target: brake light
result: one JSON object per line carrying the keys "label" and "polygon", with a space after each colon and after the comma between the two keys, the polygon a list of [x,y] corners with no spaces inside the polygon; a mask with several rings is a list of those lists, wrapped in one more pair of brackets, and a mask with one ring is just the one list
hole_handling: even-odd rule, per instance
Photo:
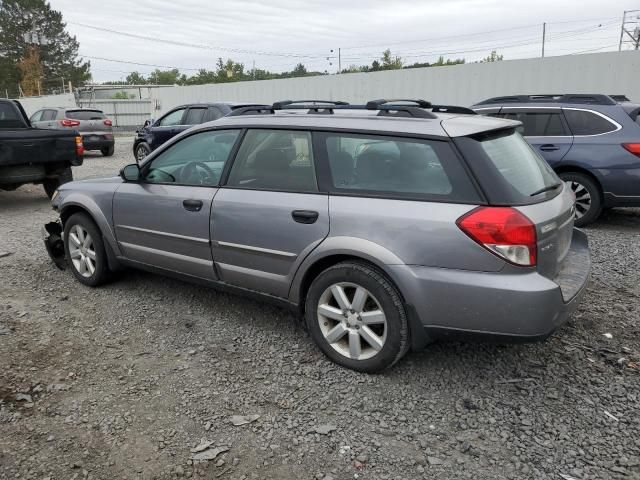
{"label": "brake light", "polygon": [[631,153],[635,155],[640,157],[640,143],[626,143],[621,145]]}
{"label": "brake light", "polygon": [[526,216],[516,209],[508,207],[479,207],[459,218],[456,222],[460,229],[472,239],[496,255],[514,264],[522,266],[535,266],[537,259],[537,238],[535,226]]}
{"label": "brake light", "polygon": [[63,127],[73,127],[78,126],[80,125],[80,121],[65,118],[61,120],[60,123]]}
{"label": "brake light", "polygon": [[81,136],[77,136],[75,137],[76,149],[76,153],[78,157],[79,157],[83,156],[84,152],[84,148],[82,138]]}
{"label": "brake light", "polygon": [[111,127],[112,125],[112,121],[110,119],[106,119],[105,121],[104,119],[104,125]]}

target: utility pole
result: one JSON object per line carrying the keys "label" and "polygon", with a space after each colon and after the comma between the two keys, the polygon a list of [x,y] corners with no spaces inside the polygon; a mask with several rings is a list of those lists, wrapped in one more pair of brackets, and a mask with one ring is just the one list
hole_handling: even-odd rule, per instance
{"label": "utility pole", "polygon": [[62,88],[62,92],[64,95],[65,91],[65,83],[64,78],[61,79]]}
{"label": "utility pole", "polygon": [[546,22],[543,23],[542,36],[542,58],[544,58],[545,54],[545,49],[546,31]]}
{"label": "utility pole", "polygon": [[[619,45],[619,51],[622,50],[623,43],[630,43],[635,50],[640,50],[640,10],[632,10],[630,11],[624,11],[623,14]],[[625,40],[627,35],[630,39]]]}
{"label": "utility pole", "polygon": [[341,73],[342,70],[341,65],[341,48],[338,48],[338,64],[339,66],[338,73]]}

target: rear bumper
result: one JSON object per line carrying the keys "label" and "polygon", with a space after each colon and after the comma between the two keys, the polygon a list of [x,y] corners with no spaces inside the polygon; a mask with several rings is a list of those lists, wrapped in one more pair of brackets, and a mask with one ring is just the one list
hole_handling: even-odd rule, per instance
{"label": "rear bumper", "polygon": [[586,235],[578,230],[574,230],[570,251],[562,269],[552,281],[534,271],[513,274],[501,272],[477,272],[427,267],[407,266],[391,266],[390,269],[409,306],[409,313],[415,317],[411,323],[415,349],[433,338],[447,336],[467,336],[496,338],[503,342],[524,342],[544,339],[565,323],[580,303],[585,291],[590,272],[590,257]]}
{"label": "rear bumper", "polygon": [[101,135],[82,134],[84,149],[87,150],[100,150],[104,148],[109,148],[114,146],[115,142],[113,135],[109,136]]}

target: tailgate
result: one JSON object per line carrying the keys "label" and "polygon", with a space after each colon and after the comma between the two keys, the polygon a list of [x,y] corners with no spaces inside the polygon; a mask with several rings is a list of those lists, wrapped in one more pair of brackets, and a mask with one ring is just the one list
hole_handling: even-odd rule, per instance
{"label": "tailgate", "polygon": [[30,165],[52,163],[74,163],[77,158],[75,138],[76,132],[57,130],[29,129],[21,129],[17,130],[0,130],[0,166],[19,165]]}
{"label": "tailgate", "polygon": [[574,219],[574,197],[569,188],[563,184],[561,193],[550,200],[531,205],[516,207],[523,213],[536,225],[537,239],[537,270],[544,276],[551,279],[555,278],[567,258],[572,239]]}

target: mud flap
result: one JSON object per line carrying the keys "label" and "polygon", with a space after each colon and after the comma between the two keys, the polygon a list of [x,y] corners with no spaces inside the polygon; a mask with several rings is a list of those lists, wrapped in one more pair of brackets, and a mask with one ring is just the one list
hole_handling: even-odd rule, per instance
{"label": "mud flap", "polygon": [[61,270],[65,270],[67,265],[65,257],[64,243],[62,238],[63,234],[63,230],[60,221],[56,221],[45,224],[42,229],[42,232],[45,245],[47,251],[54,264]]}

